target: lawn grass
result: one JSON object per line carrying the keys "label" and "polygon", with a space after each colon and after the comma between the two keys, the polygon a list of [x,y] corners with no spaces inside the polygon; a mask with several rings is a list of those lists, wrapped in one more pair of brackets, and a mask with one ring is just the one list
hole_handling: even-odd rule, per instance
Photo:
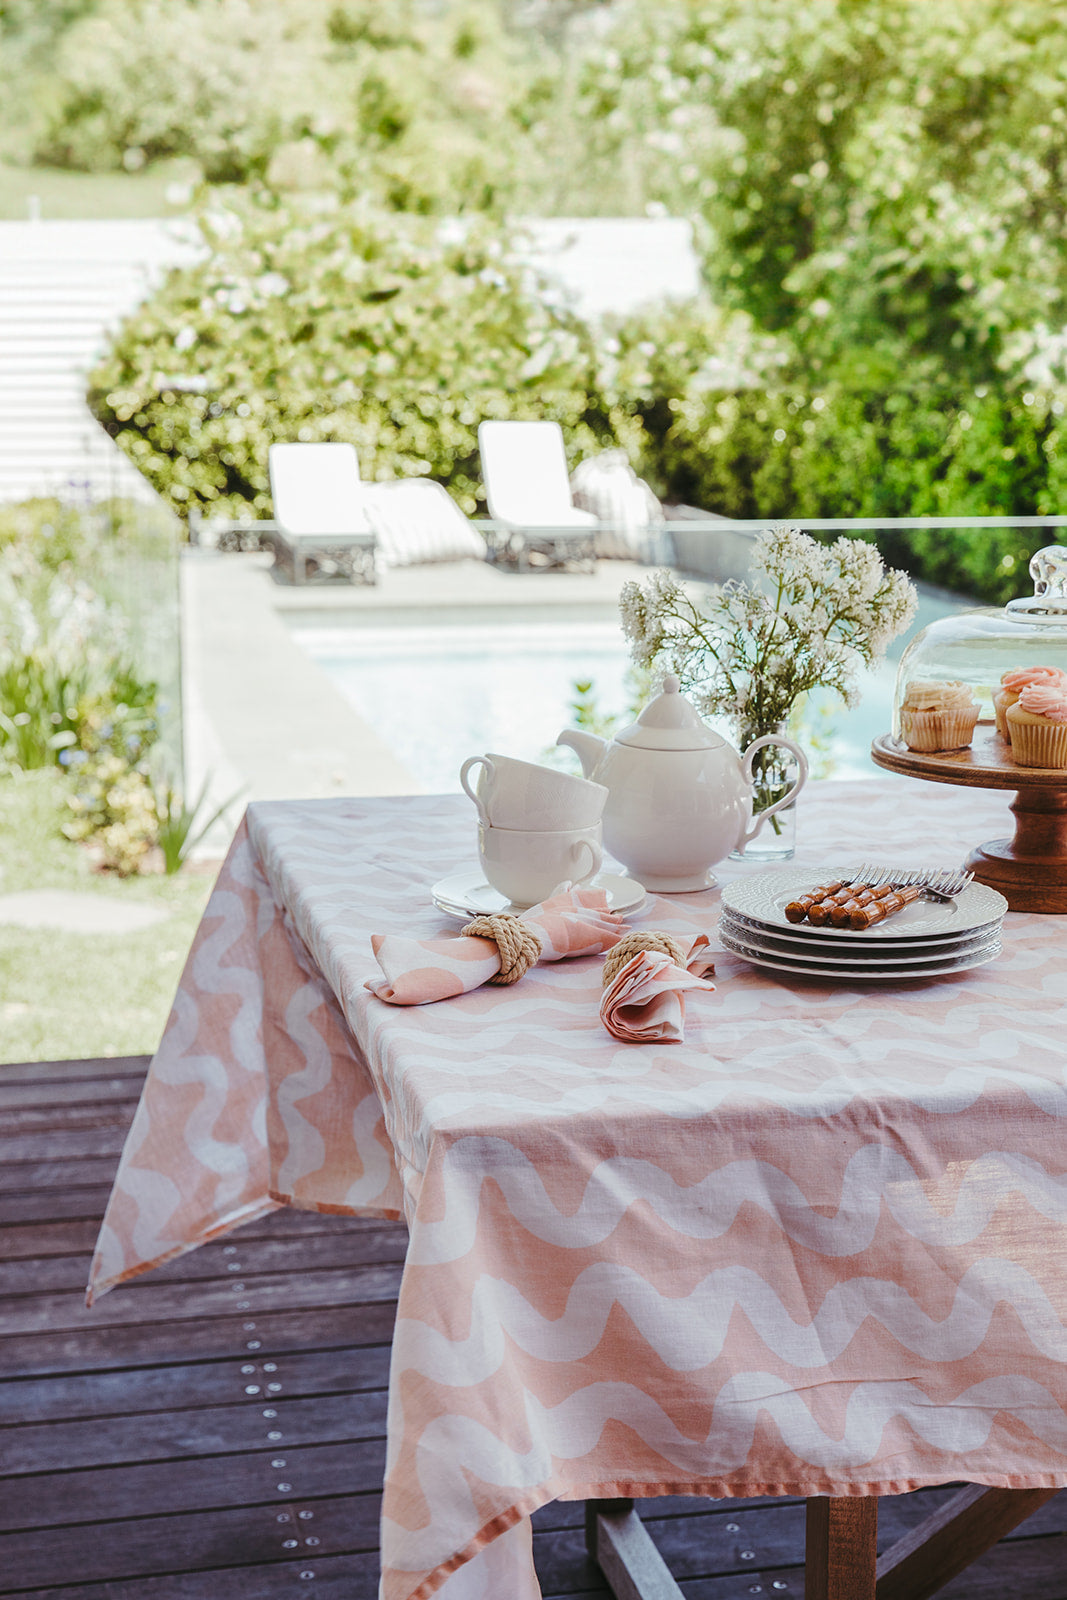
{"label": "lawn grass", "polygon": [[184,961],[214,880],[214,871],[181,872],[172,877],[154,875],[125,879],[94,871],[88,853],[60,836],[66,782],[54,769],[0,777],[0,896],[32,889],[55,888],[109,896],[126,903],[151,904],[167,911],[167,919],[147,929],[124,935],[79,934],[53,929],[29,930],[0,923],[0,1062],[153,1053],[160,1039]]}
{"label": "lawn grass", "polygon": [[42,220],[148,219],[175,216],[188,208],[188,199],[176,204],[174,184],[189,183],[189,163],[167,162],[138,173],[85,173],[40,167],[17,167],[0,163],[0,221],[27,221],[31,214],[31,196]]}

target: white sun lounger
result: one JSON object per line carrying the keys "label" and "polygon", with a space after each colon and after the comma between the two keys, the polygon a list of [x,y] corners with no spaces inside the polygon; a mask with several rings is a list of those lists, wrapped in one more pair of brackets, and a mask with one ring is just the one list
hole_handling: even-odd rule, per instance
{"label": "white sun lounger", "polygon": [[491,525],[485,530],[491,559],[526,569],[532,564],[554,566],[577,563],[591,569],[595,567],[595,537],[599,519],[573,505],[562,433],[556,421],[482,421],[478,431],[482,470]]}
{"label": "white sun lounger", "polygon": [[376,538],[366,514],[356,451],[350,443],[275,443],[269,448],[269,468],[276,532],[270,536],[274,546],[276,564],[288,571],[294,584],[305,582],[307,561],[312,558],[320,567],[333,568],[351,580],[372,584],[376,581],[375,560]]}

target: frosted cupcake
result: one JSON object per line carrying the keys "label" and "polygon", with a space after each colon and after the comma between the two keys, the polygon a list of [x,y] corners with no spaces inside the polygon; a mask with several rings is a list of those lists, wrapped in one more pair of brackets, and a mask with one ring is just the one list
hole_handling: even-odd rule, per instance
{"label": "frosted cupcake", "polygon": [[1036,684],[1023,687],[1015,704],[1007,712],[1007,723],[1013,758],[1019,765],[1048,768],[1067,768],[1067,690],[1053,685]]}
{"label": "frosted cupcake", "polygon": [[993,699],[997,732],[1005,739],[1009,738],[1007,714],[1012,705],[1017,704],[1022,689],[1034,685],[1047,686],[1067,690],[1067,674],[1058,668],[1050,666],[1037,666],[1010,670],[1002,675],[1000,689],[994,692]]}
{"label": "frosted cupcake", "polygon": [[967,685],[957,681],[935,681],[913,680],[908,686],[900,708],[901,731],[908,748],[915,752],[930,753],[965,748],[971,744],[980,708]]}

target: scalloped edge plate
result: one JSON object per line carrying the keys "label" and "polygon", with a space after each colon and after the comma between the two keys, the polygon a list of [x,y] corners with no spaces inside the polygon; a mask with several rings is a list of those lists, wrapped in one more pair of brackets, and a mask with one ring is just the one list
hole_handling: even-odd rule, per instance
{"label": "scalloped edge plate", "polygon": [[811,965],[802,960],[792,961],[784,957],[772,957],[736,942],[720,931],[720,942],[724,949],[755,966],[789,976],[809,976],[820,979],[860,983],[875,982],[907,982],[964,972],[991,962],[1001,953],[1002,947],[999,939],[949,963],[934,961],[928,965],[887,966],[870,964],[859,969],[834,963],[828,959],[824,965]]}
{"label": "scalloped edge plate", "polygon": [[[832,942],[828,940],[820,947],[828,953],[834,952],[833,959],[885,960],[920,960],[962,953],[968,947],[1000,937],[1001,922],[1000,918],[976,928],[958,933],[872,943],[863,932],[853,932],[851,937],[838,937]],[[724,908],[720,916],[719,927],[738,939],[783,956],[814,955],[821,944],[817,937],[781,933]],[[849,930],[833,930],[838,934],[848,934]]]}
{"label": "scalloped edge plate", "polygon": [[719,934],[753,950],[784,961],[806,961],[835,966],[860,968],[876,964],[892,968],[954,960],[1000,942],[1001,932],[999,922],[975,933],[963,935],[949,943],[938,941],[927,943],[912,941],[905,944],[869,946],[859,950],[855,944],[828,944],[820,950],[813,944],[737,926],[727,912],[719,921]]}
{"label": "scalloped edge plate", "polygon": [[[732,912],[749,918],[765,930],[813,940],[857,939],[856,930],[841,930],[790,923],[784,913],[784,907],[806,889],[835,876],[835,868],[781,869],[731,883],[722,890],[722,904]],[[864,941],[883,943],[929,938],[936,935],[965,934],[999,921],[1008,908],[1007,900],[994,889],[973,882],[949,905],[917,900],[904,907],[896,916],[863,932]]]}

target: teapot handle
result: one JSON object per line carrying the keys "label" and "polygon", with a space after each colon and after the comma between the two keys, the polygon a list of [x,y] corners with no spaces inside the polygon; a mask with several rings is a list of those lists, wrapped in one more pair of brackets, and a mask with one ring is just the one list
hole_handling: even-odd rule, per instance
{"label": "teapot handle", "polygon": [[795,757],[798,769],[796,780],[783,797],[762,811],[754,818],[752,826],[743,834],[739,848],[750,842],[758,833],[764,822],[793,801],[808,777],[808,762],[803,750],[793,741],[784,736],[772,733],[758,737],[747,747],[742,760],[742,773],[747,783],[752,784],[752,759],[758,750],[769,745],[777,745],[788,749]]}

